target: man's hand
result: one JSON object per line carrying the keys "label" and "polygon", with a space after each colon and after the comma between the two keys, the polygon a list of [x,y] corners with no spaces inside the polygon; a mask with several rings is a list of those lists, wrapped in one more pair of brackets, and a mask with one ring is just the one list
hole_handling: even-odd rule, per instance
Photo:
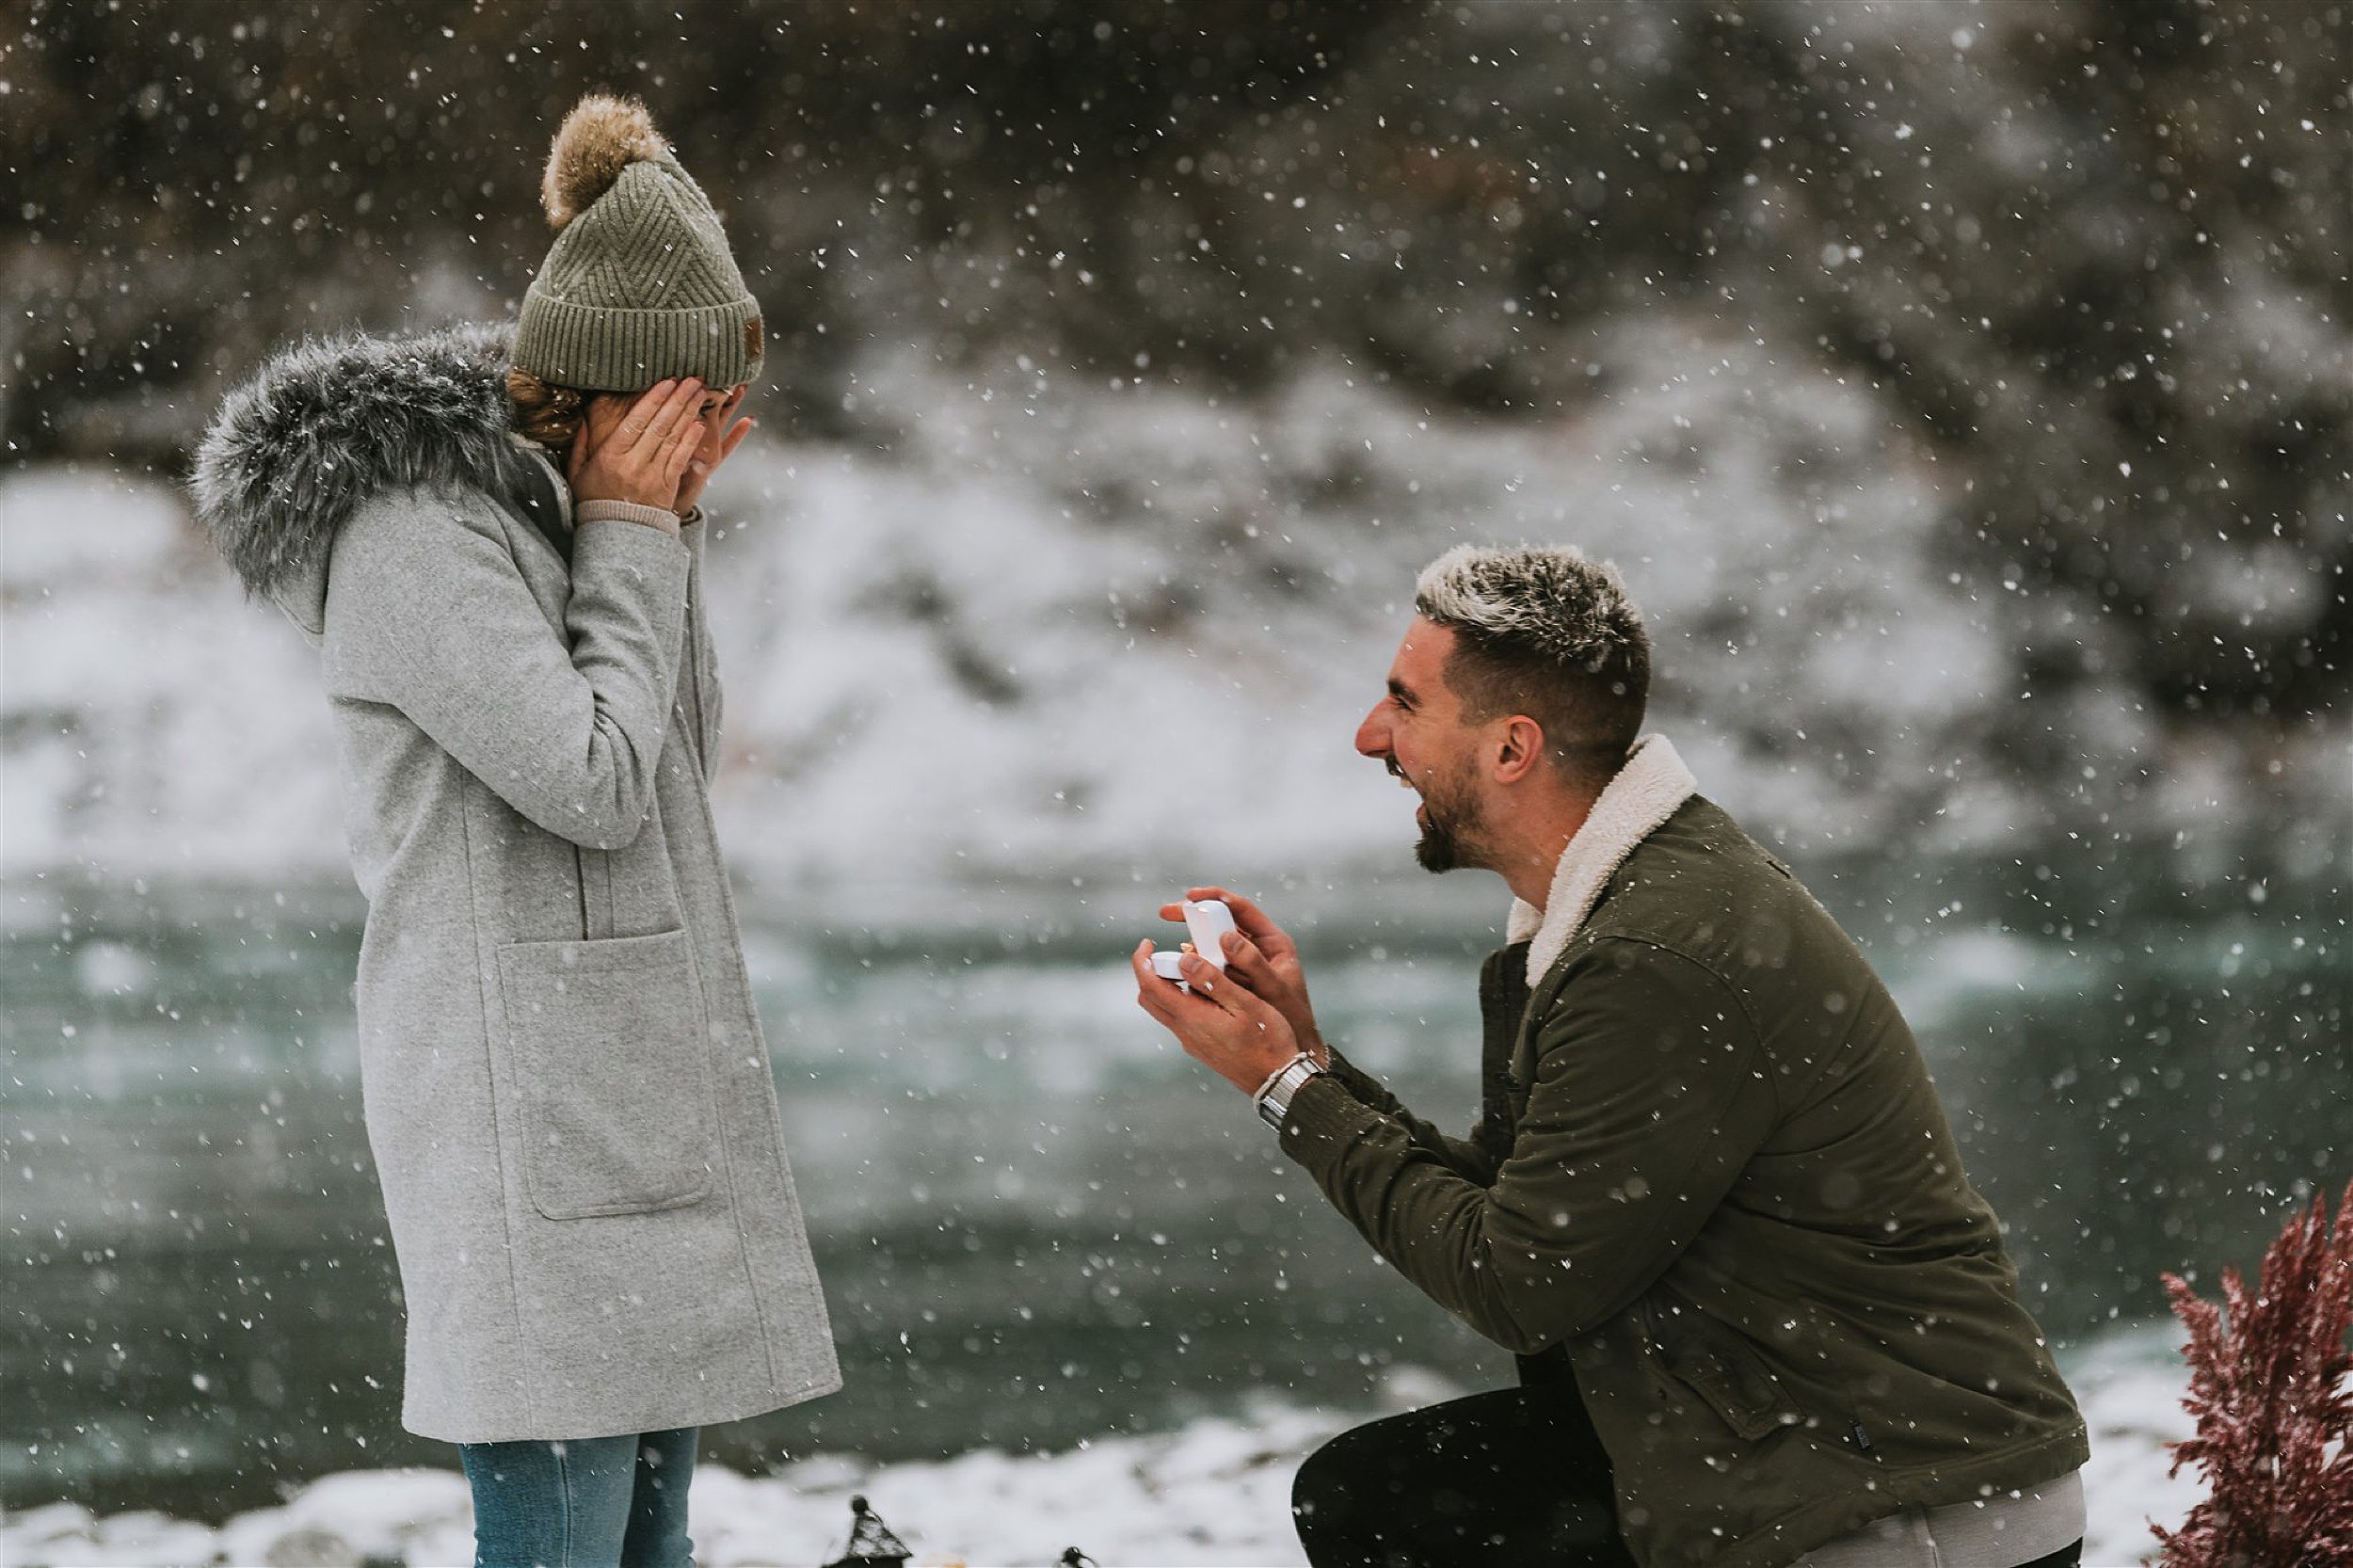
{"label": "man's hand", "polygon": [[1184,955],[1183,976],[1193,991],[1189,995],[1155,973],[1150,960],[1155,945],[1146,939],[1131,953],[1131,961],[1139,984],[1138,1003],[1172,1032],[1188,1054],[1206,1064],[1245,1094],[1255,1094],[1264,1081],[1299,1053],[1300,1047],[1290,1026],[1275,1008],[1194,952]]}
{"label": "man's hand", "polygon": [[[1290,1027],[1299,1048],[1307,1051],[1320,1066],[1328,1065],[1329,1054],[1316,1023],[1295,942],[1252,901],[1219,887],[1190,888],[1185,896],[1189,901],[1222,900],[1233,914],[1238,930],[1223,938],[1230,976],[1240,979],[1248,989],[1273,1006]],[[1160,907],[1161,918],[1181,923],[1184,919],[1181,904],[1171,903]]]}
{"label": "man's hand", "polygon": [[618,395],[602,394],[591,399],[568,457],[568,479],[576,501],[612,500],[656,507],[675,513],[680,482],[704,435],[704,425],[695,413],[703,390],[699,381],[693,378],[658,383],[625,407]]}
{"label": "man's hand", "polygon": [[725,462],[756,426],[758,421],[746,418],[728,424],[747,395],[748,386],[740,384],[723,395],[706,392],[701,416],[705,431],[680,481],[674,509],[682,518],[693,510],[712,474]]}

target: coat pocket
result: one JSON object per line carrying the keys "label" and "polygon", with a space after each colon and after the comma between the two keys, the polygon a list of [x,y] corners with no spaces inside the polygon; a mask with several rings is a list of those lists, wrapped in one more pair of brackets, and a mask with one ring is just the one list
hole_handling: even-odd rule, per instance
{"label": "coat pocket", "polygon": [[551,1220],[624,1214],[687,1206],[710,1192],[712,1142],[710,1048],[702,1000],[684,931],[605,939],[515,942],[497,950],[506,1047],[504,1075],[524,1142],[520,1163],[533,1204]]}
{"label": "coat pocket", "polygon": [[1646,1341],[1661,1375],[1691,1392],[1728,1427],[1744,1439],[1758,1440],[1802,1420],[1801,1413],[1758,1353],[1738,1333],[1689,1306],[1658,1310],[1646,1304],[1642,1314]]}

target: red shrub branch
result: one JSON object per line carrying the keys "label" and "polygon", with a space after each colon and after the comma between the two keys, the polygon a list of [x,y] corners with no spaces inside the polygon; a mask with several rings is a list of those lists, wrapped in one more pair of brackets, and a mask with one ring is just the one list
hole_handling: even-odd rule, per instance
{"label": "red shrub branch", "polygon": [[2292,1219],[2265,1255],[2259,1292],[2249,1293],[2238,1270],[2224,1270],[2220,1305],[2201,1299],[2177,1275],[2163,1276],[2174,1311],[2187,1327],[2191,1386],[2184,1403],[2197,1421],[2196,1436],[2174,1445],[2173,1473],[2193,1463],[2202,1471],[2211,1490],[2176,1532],[2154,1531],[2163,1543],[2162,1568],[2353,1568],[2353,1354],[2347,1353],[2347,1331],[2353,1328],[2353,1185],[2348,1185],[2331,1227],[2325,1198]]}

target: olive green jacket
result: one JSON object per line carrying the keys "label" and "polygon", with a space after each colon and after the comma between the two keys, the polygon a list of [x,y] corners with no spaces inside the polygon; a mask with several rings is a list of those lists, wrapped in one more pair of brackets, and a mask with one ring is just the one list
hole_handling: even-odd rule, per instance
{"label": "olive green jacket", "polygon": [[[1466,1140],[1442,1135],[1345,1061],[1295,1095],[1281,1141],[1369,1242],[1424,1292],[1505,1350],[1564,1358],[1612,1463],[1621,1531],[1643,1568],[1772,1568],[1881,1515],[2002,1493],[2064,1476],[2087,1460],[2086,1430],[2034,1321],[2020,1304],[1995,1217],[1968,1182],[1924,1064],[1895,1003],[1852,942],[1781,865],[1688,786],[1612,854],[1592,855],[1602,806],[1572,846],[1544,926],[1490,957],[1481,979],[1485,1034],[1482,1118]],[[1580,844],[1588,850],[1584,899],[1560,895]]]}

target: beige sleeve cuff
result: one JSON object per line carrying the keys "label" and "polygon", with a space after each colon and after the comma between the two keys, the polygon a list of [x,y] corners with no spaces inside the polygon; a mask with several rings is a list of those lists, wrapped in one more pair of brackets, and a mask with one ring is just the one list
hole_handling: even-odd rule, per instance
{"label": "beige sleeve cuff", "polygon": [[655,527],[668,533],[679,525],[677,515],[664,508],[617,500],[600,499],[581,502],[575,509],[575,521],[580,523],[609,520],[622,520]]}

